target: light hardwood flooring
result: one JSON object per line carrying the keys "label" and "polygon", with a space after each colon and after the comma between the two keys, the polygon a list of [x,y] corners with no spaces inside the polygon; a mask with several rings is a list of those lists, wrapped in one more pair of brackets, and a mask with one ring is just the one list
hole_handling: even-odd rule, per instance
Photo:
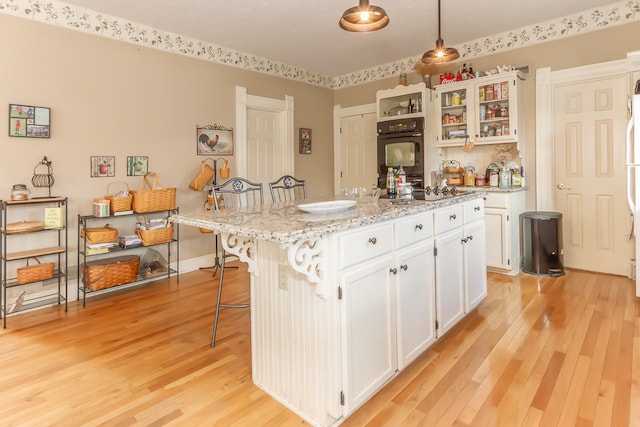
{"label": "light hardwood flooring", "polygon": [[[173,278],[88,299],[86,308],[76,301],[69,304],[68,314],[59,306],[9,317],[7,329],[0,331],[0,426],[132,426],[228,426],[302,426],[305,422],[251,383],[250,318],[248,309],[222,309],[216,349],[209,347],[217,282],[207,270],[182,274],[179,285]],[[489,273],[489,296],[468,316],[342,424],[348,426],[640,426],[640,299],[635,298],[632,281],[621,277],[570,270],[561,278],[540,278],[526,274],[515,277]],[[225,272],[225,300],[248,301],[248,275],[244,266]]]}

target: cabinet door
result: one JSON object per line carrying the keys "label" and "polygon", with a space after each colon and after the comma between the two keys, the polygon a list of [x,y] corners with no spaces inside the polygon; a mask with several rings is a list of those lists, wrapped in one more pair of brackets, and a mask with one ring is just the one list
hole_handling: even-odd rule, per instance
{"label": "cabinet door", "polygon": [[509,260],[510,247],[508,220],[508,213],[507,209],[487,208],[485,210],[486,236],[486,266],[501,269],[510,269]]}
{"label": "cabinet door", "polygon": [[438,146],[447,146],[464,145],[467,137],[473,140],[472,128],[469,128],[469,118],[473,116],[472,92],[470,89],[471,85],[468,82],[443,85],[437,88],[437,117],[441,124],[437,128],[436,142]]}
{"label": "cabinet door", "polygon": [[484,220],[479,220],[464,226],[464,255],[465,304],[465,312],[467,313],[477,306],[487,294],[486,260],[484,255],[485,247],[485,227]]}
{"label": "cabinet door", "polygon": [[463,248],[462,243],[463,231],[461,227],[448,232],[435,237],[435,245],[437,252],[435,257],[436,263],[435,271],[436,281],[436,305],[437,335],[441,336],[464,316]]}
{"label": "cabinet door", "polygon": [[396,301],[398,345],[398,369],[401,370],[418,357],[435,339],[435,319],[433,250],[435,245],[432,239],[397,252],[395,267],[398,271],[395,275],[396,281]]}
{"label": "cabinet door", "polygon": [[343,352],[345,411],[349,413],[368,398],[395,373],[397,365],[396,354],[396,331],[394,294],[390,270],[393,260],[390,254],[345,270],[341,277],[342,297],[343,336],[342,338]]}
{"label": "cabinet door", "polygon": [[517,140],[516,120],[517,116],[517,76],[514,72],[510,74],[483,81],[475,85],[476,113],[475,121],[477,125],[475,131],[476,143],[497,143]]}

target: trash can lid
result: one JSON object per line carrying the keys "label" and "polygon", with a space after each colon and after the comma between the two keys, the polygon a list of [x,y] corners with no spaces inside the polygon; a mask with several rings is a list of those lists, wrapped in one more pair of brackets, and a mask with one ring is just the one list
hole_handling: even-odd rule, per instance
{"label": "trash can lid", "polygon": [[526,212],[521,213],[521,217],[526,218],[530,218],[544,220],[557,219],[562,218],[562,214],[558,212],[542,211],[532,211]]}

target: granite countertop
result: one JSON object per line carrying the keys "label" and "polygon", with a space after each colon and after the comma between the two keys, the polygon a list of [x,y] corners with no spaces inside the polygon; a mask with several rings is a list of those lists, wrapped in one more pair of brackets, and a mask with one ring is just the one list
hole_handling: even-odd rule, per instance
{"label": "granite countertop", "polygon": [[173,215],[170,219],[177,223],[214,230],[218,232],[239,235],[253,239],[281,243],[290,243],[302,239],[314,238],[332,233],[377,223],[404,216],[432,210],[480,198],[487,193],[483,191],[469,191],[467,193],[434,201],[415,201],[411,204],[405,205],[394,204],[389,200],[365,201],[356,203],[356,205],[345,210],[331,213],[313,214],[305,212],[296,207],[297,204],[327,201],[329,199],[308,199],[304,201],[280,203],[253,208],[215,210]]}

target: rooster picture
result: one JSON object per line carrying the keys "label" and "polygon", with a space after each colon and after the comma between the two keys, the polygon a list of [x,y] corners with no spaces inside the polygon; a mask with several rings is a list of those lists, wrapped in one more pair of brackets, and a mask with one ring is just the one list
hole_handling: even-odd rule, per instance
{"label": "rooster picture", "polygon": [[212,149],[217,143],[220,135],[216,134],[213,138],[209,138],[209,137],[206,133],[202,133],[199,138],[200,143],[204,144],[205,145],[210,149]]}

